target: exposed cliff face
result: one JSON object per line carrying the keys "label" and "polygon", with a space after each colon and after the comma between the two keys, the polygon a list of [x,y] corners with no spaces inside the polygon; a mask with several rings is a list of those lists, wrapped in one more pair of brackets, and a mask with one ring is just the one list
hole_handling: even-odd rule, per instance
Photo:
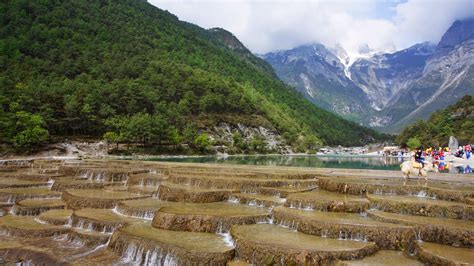
{"label": "exposed cliff face", "polygon": [[472,19],[468,19],[461,21],[456,21],[448,30],[442,37],[437,47],[438,51],[451,49],[465,41],[474,38],[474,18],[470,18]]}
{"label": "exposed cliff face", "polygon": [[428,43],[421,43],[395,53],[389,54],[377,54],[370,58],[358,60],[351,65],[350,71],[352,79],[356,85],[364,90],[370,101],[371,106],[376,110],[381,110],[391,103],[400,92],[404,88],[413,80],[421,77],[427,58],[433,54],[435,45]]}
{"label": "exposed cliff face", "polygon": [[341,46],[339,50],[331,51],[321,44],[316,43],[298,47],[291,50],[266,54],[263,58],[275,68],[277,75],[304,95],[314,103],[326,109],[343,115],[349,117],[356,113],[360,113],[367,110],[361,103],[368,100],[361,89],[355,85],[348,76],[347,67],[348,61],[341,60],[341,58],[348,58]]}
{"label": "exposed cliff face", "polygon": [[456,102],[465,95],[474,95],[474,39],[469,39],[456,46],[452,50],[445,54],[444,49],[430,58],[427,63],[420,78],[414,81],[401,93],[399,99],[391,106],[395,109],[397,105],[411,104],[411,108],[407,108],[408,112],[405,115],[401,114],[401,119],[391,126],[392,131],[398,131],[408,124],[420,118],[426,119],[433,112]]}
{"label": "exposed cliff face", "polygon": [[[220,123],[211,129],[207,129],[207,132],[216,143],[215,150],[222,153],[232,153],[239,149],[243,151],[247,150],[251,150],[256,148],[255,152],[267,152],[288,153],[292,153],[291,148],[285,142],[282,137],[278,135],[275,131],[261,126],[258,127],[245,125],[240,123],[235,125],[227,123]],[[256,139],[262,140],[262,147],[252,147],[252,142]],[[240,143],[236,143],[236,135],[241,138]]]}
{"label": "exposed cliff face", "polygon": [[370,50],[366,49],[367,55],[358,59],[350,58],[340,45],[330,49],[320,44],[305,45],[290,50],[266,54],[264,58],[275,68],[278,76],[301,92],[315,104],[362,124],[393,132],[400,131],[401,127],[418,119],[428,117],[430,113],[455,102],[467,94],[474,94],[474,18],[455,22],[448,30],[437,45],[426,42],[392,53],[370,55]]}

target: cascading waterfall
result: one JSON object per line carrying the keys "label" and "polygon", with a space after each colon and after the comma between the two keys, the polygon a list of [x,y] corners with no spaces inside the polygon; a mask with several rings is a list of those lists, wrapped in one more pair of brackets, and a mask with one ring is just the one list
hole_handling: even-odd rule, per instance
{"label": "cascading waterfall", "polygon": [[416,228],[415,226],[415,240],[419,242],[422,242],[421,231],[421,229],[420,228]]}
{"label": "cascading waterfall", "polygon": [[313,203],[294,202],[290,202],[290,204],[289,208],[294,209],[309,210],[313,210],[315,209]]}
{"label": "cascading waterfall", "polygon": [[156,193],[155,191],[152,195],[153,198],[159,198],[160,194],[160,190],[159,187],[160,189],[160,184],[158,184],[156,188]]}
{"label": "cascading waterfall", "polygon": [[422,198],[435,199],[436,199],[436,196],[430,196],[428,192],[429,191],[423,190],[422,190],[417,193],[413,193],[409,194],[409,195]]}
{"label": "cascading waterfall", "polygon": [[258,205],[256,200],[250,200],[247,204],[250,206],[257,206]]}
{"label": "cascading waterfall", "polygon": [[108,225],[104,225],[84,220],[80,218],[75,218],[72,223],[72,227],[88,231],[92,231],[99,232],[106,234],[111,234],[115,231],[115,226]]}
{"label": "cascading waterfall", "polygon": [[97,251],[103,248],[107,248],[110,242],[111,238],[110,236],[105,244],[98,245],[94,248],[90,250],[83,253],[72,256],[71,260],[72,259],[76,259],[79,258],[84,257]]}
{"label": "cascading waterfall", "polygon": [[36,217],[35,216],[34,220],[39,223],[42,224],[49,224],[47,222],[43,221],[40,219]]}
{"label": "cascading waterfall", "polygon": [[22,261],[15,264],[17,266],[34,266],[34,263],[33,265],[32,260],[25,260],[27,261]]}
{"label": "cascading waterfall", "polygon": [[69,234],[64,234],[52,238],[54,239],[54,240],[62,242],[67,245],[70,246],[77,247],[75,248],[83,247],[85,244],[80,237],[76,236],[73,236]]}
{"label": "cascading waterfall", "polygon": [[69,217],[67,223],[66,222],[65,226],[70,227],[72,227],[73,221],[72,217]]}
{"label": "cascading waterfall", "polygon": [[0,236],[11,236],[11,232],[9,230],[5,229],[0,229]]}
{"label": "cascading waterfall", "polygon": [[329,230],[327,229],[325,229],[321,231],[321,237],[327,238],[329,233]]}
{"label": "cascading waterfall", "polygon": [[104,173],[102,172],[98,173],[97,173],[93,179],[94,180],[97,182],[102,182],[104,179]]}
{"label": "cascading waterfall", "polygon": [[164,253],[158,248],[151,249],[147,249],[134,243],[130,243],[126,249],[122,253],[122,262],[127,263],[131,263],[135,265],[157,265],[174,266],[179,264],[173,255],[168,253]]}
{"label": "cascading waterfall", "polygon": [[293,219],[279,219],[281,220],[277,220],[276,224],[279,226],[290,229],[297,230],[299,223],[297,222]]}
{"label": "cascading waterfall", "polygon": [[[359,233],[354,233],[343,231],[339,231],[338,238],[340,240],[347,240],[358,241],[367,242],[367,238],[366,235],[358,232]],[[326,230],[326,237],[328,233]]]}
{"label": "cascading waterfall", "polygon": [[9,195],[5,203],[12,204],[13,204],[17,201],[28,199],[45,199],[43,200],[50,199],[59,199],[62,197],[59,195],[55,196],[47,195],[41,195],[28,194],[24,195]]}
{"label": "cascading waterfall", "polygon": [[[155,214],[155,210],[126,210],[128,211],[123,210],[120,206],[116,206],[112,211],[117,214],[122,216],[134,218],[138,218],[148,220],[153,220]],[[129,214],[125,214],[126,211]]]}
{"label": "cascading waterfall", "polygon": [[228,198],[228,202],[236,204],[239,204],[240,203],[240,199],[237,197],[233,195],[230,195],[229,200]]}
{"label": "cascading waterfall", "polygon": [[224,241],[225,242],[227,246],[231,247],[235,247],[235,242],[230,233],[231,232],[227,232],[223,233],[218,233],[218,235],[222,236]]}

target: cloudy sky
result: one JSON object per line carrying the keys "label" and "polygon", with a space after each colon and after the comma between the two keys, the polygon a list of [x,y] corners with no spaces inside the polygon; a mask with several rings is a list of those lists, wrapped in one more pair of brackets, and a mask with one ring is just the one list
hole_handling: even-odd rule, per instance
{"label": "cloudy sky", "polygon": [[339,42],[350,54],[356,54],[360,47],[365,44],[376,51],[390,51],[402,49],[419,42],[426,41],[438,42],[441,36],[455,20],[474,16],[474,0],[291,0],[149,0],[149,2],[176,15],[182,20],[191,22],[205,28],[221,27],[232,32],[251,50],[256,53],[263,53],[280,49],[288,49],[303,44],[313,42],[320,42],[328,46],[333,46]]}

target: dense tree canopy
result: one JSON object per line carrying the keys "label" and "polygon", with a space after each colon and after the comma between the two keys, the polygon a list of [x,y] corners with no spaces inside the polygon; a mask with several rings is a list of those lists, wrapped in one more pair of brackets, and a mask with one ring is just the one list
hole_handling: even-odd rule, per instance
{"label": "dense tree canopy", "polygon": [[474,96],[466,95],[459,102],[444,109],[433,113],[427,121],[420,120],[413,124],[405,128],[403,132],[397,137],[397,141],[401,146],[406,146],[417,141],[421,144],[435,147],[442,146],[447,146],[449,141],[449,136],[455,136],[461,144],[474,143]]}
{"label": "dense tree canopy", "polygon": [[[382,138],[378,133],[342,119],[316,107],[278,80],[265,62],[252,55],[233,51],[223,44],[221,36],[216,38],[207,31],[194,25],[180,21],[173,15],[140,0],[97,1],[93,0],[41,0],[37,1],[19,0],[9,0],[0,2],[0,139],[13,144],[24,143],[22,136],[30,136],[38,140],[26,144],[36,145],[45,142],[49,135],[77,135],[100,136],[107,132],[106,138],[114,142],[132,138],[145,144],[160,142],[174,143],[183,141],[192,142],[186,133],[189,125],[196,127],[203,116],[226,117],[240,117],[245,120],[257,116],[268,122],[291,142],[295,143],[299,136],[310,136],[328,144],[356,145]],[[18,113],[28,114],[41,122],[31,128],[17,127]],[[138,127],[134,136],[126,136],[123,127]]]}

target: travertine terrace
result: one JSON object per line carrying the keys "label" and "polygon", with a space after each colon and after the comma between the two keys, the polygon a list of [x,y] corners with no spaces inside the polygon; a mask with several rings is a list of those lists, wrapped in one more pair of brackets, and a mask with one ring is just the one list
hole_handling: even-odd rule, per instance
{"label": "travertine terrace", "polygon": [[384,171],[243,166],[100,160],[11,160],[0,162],[0,264],[7,263],[89,265],[135,264],[144,265],[378,265],[394,263],[400,265],[461,265],[474,263],[474,223],[473,219],[474,175],[433,174],[428,182],[416,180],[403,181],[397,172]]}

